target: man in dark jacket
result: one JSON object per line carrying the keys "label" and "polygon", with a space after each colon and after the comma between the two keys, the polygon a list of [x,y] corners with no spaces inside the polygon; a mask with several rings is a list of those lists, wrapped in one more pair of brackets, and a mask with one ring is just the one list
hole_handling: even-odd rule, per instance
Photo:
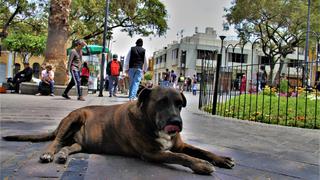
{"label": "man in dark jacket", "polygon": [[128,53],[125,60],[124,65],[124,69],[126,73],[129,77],[129,100],[132,101],[137,99],[137,93],[142,76],[147,70],[148,66],[148,64],[146,56],[146,51],[143,47],[142,49],[143,44],[143,40],[139,38],[136,42],[136,46],[132,47],[131,48]]}
{"label": "man in dark jacket", "polygon": [[107,68],[106,71],[108,75],[109,79],[109,87],[108,85],[109,93],[109,97],[115,96],[116,97],[117,90],[118,86],[118,81],[120,73],[122,70],[122,66],[120,61],[118,61],[118,57],[117,54],[114,54],[111,61],[107,64]]}
{"label": "man in dark jacket", "polygon": [[15,93],[19,93],[19,87],[21,82],[27,82],[31,81],[33,72],[32,68],[30,67],[28,62],[25,62],[24,65],[24,69],[16,74],[12,80],[8,80],[9,83],[12,83],[15,91]]}

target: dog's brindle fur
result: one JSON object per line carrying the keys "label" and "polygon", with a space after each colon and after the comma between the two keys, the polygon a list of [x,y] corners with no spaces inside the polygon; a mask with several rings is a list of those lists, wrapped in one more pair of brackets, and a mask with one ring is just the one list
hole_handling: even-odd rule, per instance
{"label": "dog's brindle fur", "polygon": [[[211,174],[214,170],[213,165],[226,168],[232,168],[234,164],[233,160],[228,157],[222,157],[183,142],[179,133],[182,129],[182,121],[180,115],[181,108],[186,106],[186,100],[183,94],[173,89],[156,87],[152,89],[144,89],[139,95],[138,101],[130,102],[124,104],[108,106],[88,106],[75,110],[62,120],[58,127],[54,132],[40,135],[22,135],[6,136],[2,139],[14,141],[44,141],[53,140],[40,157],[40,162],[52,162],[55,155],[58,163],[65,163],[69,154],[80,152],[103,154],[113,154],[138,157],[152,162],[178,164],[191,168],[195,173],[204,174]],[[173,132],[170,132],[165,128],[171,125]]]}

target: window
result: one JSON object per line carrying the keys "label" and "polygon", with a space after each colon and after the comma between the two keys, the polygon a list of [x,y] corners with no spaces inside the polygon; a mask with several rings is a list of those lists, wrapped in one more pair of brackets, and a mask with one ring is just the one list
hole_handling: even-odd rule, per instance
{"label": "window", "polygon": [[299,67],[301,65],[301,61],[292,59],[290,59],[288,63],[288,67]]}
{"label": "window", "polygon": [[270,65],[270,59],[268,57],[264,56],[259,56],[259,64]]}
{"label": "window", "polygon": [[172,59],[178,59],[178,55],[179,49],[178,48],[173,50],[172,51]]}
{"label": "window", "polygon": [[214,59],[214,55],[213,51],[205,50],[197,50],[197,59],[207,59],[212,60]]}
{"label": "window", "polygon": [[228,53],[228,61],[230,62],[243,63],[247,63],[248,54],[247,56],[247,54],[233,53]]}

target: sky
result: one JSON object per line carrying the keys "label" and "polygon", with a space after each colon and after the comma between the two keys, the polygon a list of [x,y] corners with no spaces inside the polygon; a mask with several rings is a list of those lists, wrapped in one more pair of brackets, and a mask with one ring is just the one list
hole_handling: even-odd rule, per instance
{"label": "sky", "polygon": [[165,36],[159,37],[155,37],[152,35],[148,37],[143,37],[136,35],[131,38],[126,33],[120,32],[120,29],[114,30],[113,38],[111,41],[110,46],[111,52],[118,54],[120,56],[126,56],[131,46],[135,46],[135,43],[138,38],[141,38],[145,41],[143,46],[146,50],[147,57],[151,57],[154,52],[164,47],[168,44],[172,43],[172,41],[179,40],[181,36],[177,36],[177,33],[183,31],[183,35],[184,37],[193,35],[195,31],[195,27],[198,27],[198,32],[205,32],[205,27],[212,27],[216,30],[218,35],[236,36],[235,32],[233,28],[227,31],[223,31],[223,21],[226,21],[223,15],[225,14],[224,7],[231,7],[231,0],[160,0],[166,7],[168,15],[168,21],[167,21],[169,28]]}

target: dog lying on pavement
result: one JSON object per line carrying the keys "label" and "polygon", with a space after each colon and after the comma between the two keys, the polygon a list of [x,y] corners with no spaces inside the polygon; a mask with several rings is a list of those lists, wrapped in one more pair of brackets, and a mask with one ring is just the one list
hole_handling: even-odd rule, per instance
{"label": "dog lying on pavement", "polygon": [[231,158],[219,156],[183,142],[180,135],[182,128],[182,120],[180,114],[181,109],[186,106],[186,100],[183,94],[172,88],[165,88],[158,87],[151,89],[143,89],[141,92],[137,101],[129,102],[124,104],[107,106],[88,106],[73,111],[61,121],[59,125],[55,131],[38,135],[15,135],[2,137],[4,140],[13,141],[31,141],[36,142],[53,140],[44,151],[39,160],[44,163],[52,162],[55,157],[58,163],[65,163],[69,155],[75,153],[80,152],[102,154],[111,154],[137,157],[151,162],[177,164],[188,167],[198,174],[211,174],[214,170],[213,165],[225,168],[233,168],[234,162]]}

